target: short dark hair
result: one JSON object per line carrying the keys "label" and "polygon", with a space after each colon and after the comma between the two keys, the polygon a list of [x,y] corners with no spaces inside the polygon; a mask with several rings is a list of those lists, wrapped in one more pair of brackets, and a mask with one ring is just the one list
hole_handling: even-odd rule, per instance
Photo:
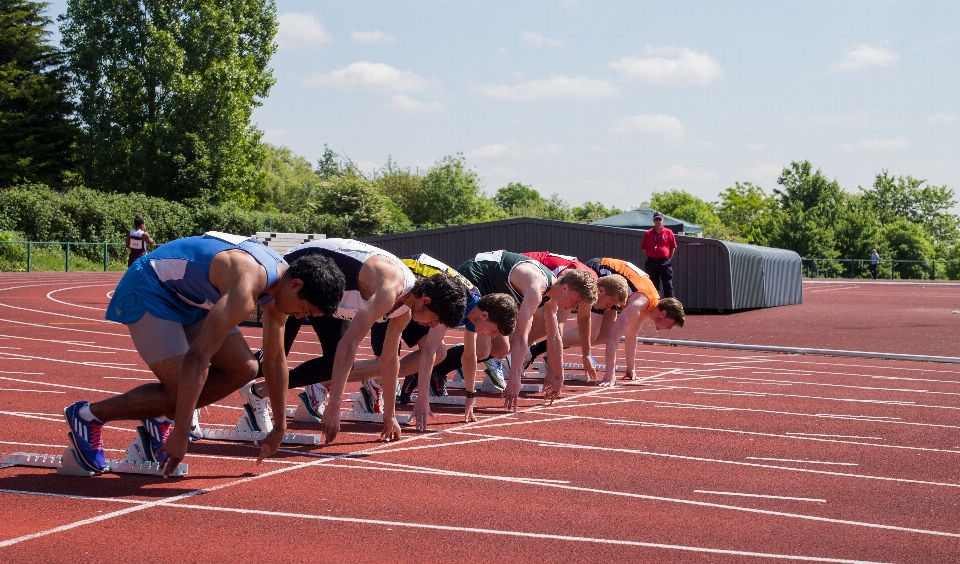
{"label": "short dark hair", "polygon": [[466,307],[466,287],[458,278],[442,273],[438,273],[431,276],[418,279],[412,288],[412,292],[415,297],[419,298],[425,295],[430,298],[430,303],[426,305],[427,309],[437,315],[441,323],[451,328],[459,326],[463,318]]}
{"label": "short dark hair", "polygon": [[337,311],[345,289],[345,279],[343,274],[332,259],[316,254],[301,257],[293,261],[289,266],[288,272],[292,278],[301,280],[303,285],[296,296],[300,299],[305,299],[325,315],[331,315]]}
{"label": "short dark hair", "polygon": [[140,216],[136,216],[134,220],[134,225],[137,229],[141,227],[145,224],[145,220]]}
{"label": "short dark hair", "polygon": [[657,309],[665,311],[668,317],[674,320],[676,326],[682,328],[684,325],[685,315],[682,303],[675,298],[664,298],[660,300],[657,306]]}
{"label": "short dark hair", "polygon": [[490,321],[496,324],[499,334],[505,336],[510,335],[514,330],[516,326],[518,314],[518,306],[515,300],[509,295],[502,293],[486,294],[481,297],[476,306],[480,310],[487,313]]}

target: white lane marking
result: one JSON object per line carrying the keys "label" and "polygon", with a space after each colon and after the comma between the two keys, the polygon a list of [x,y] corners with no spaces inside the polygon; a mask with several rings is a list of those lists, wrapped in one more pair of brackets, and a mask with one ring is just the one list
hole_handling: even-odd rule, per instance
{"label": "white lane marking", "polygon": [[67,352],[85,353],[98,354],[116,354],[115,352],[111,351],[87,350],[83,350],[67,349],[66,353]]}
{"label": "white lane marking", "polygon": [[107,394],[118,395],[123,392],[119,392],[94,388],[89,388],[65,385],[45,382],[26,380],[4,377],[0,377],[0,380],[4,380],[16,382],[47,386],[83,391],[87,391]]}
{"label": "white lane marking", "polygon": [[87,285],[62,288],[47,293],[46,296],[49,300],[65,305],[69,306],[95,310],[103,313],[106,309],[106,305],[100,307],[88,306],[63,301],[52,297],[52,294],[63,291],[108,285],[106,284],[98,284],[94,285]]}
{"label": "white lane marking", "polygon": [[824,461],[800,460],[757,457],[748,457],[745,459],[752,460],[759,460],[779,462],[814,464],[834,465],[851,466],[859,466],[859,463],[830,462]]}
{"label": "white lane marking", "polygon": [[45,324],[33,323],[14,320],[10,319],[0,318],[0,322],[22,325],[33,327],[37,327],[45,329],[50,329],[58,331],[69,331],[100,335],[123,337],[129,339],[129,333],[112,333],[100,331],[87,330],[60,326],[53,326]]}
{"label": "white lane marking", "polygon": [[778,496],[773,495],[753,494],[733,492],[725,492],[702,490],[694,490],[694,493],[735,496],[772,499],[796,501],[804,501],[826,503],[826,499],[809,498]]}
{"label": "white lane marking", "polygon": [[[473,429],[490,428],[496,428],[520,425],[528,425],[542,423],[552,423],[560,421],[578,419],[579,417],[575,415],[568,416],[556,417],[548,419],[540,419],[507,423],[503,423],[487,426],[481,425],[472,427]],[[597,404],[581,404],[585,406],[591,406]]]}
{"label": "white lane marking", "polygon": [[0,347],[0,349],[8,349],[17,350],[21,350],[21,347],[7,347],[3,346],[5,347]]}
{"label": "white lane marking", "polygon": [[0,391],[9,392],[22,392],[43,393],[64,394],[67,393],[63,391],[45,390],[18,389],[13,388],[0,388]]}
{"label": "white lane marking", "polygon": [[10,305],[0,302],[0,307],[4,307],[32,313],[50,315],[58,317],[63,317],[71,319],[77,319],[93,323],[101,323],[116,324],[116,322],[100,318],[90,318],[48,311],[40,309],[28,308]]}
{"label": "white lane marking", "polygon": [[547,540],[667,549],[689,552],[784,559],[804,561],[860,564],[864,561],[797,555],[752,552],[682,545],[678,545],[626,540],[572,536],[520,531],[515,531],[409,522],[304,514],[251,509],[203,506],[194,504],[176,503],[169,506],[209,511],[292,518],[296,519],[324,521],[411,528],[497,536],[543,539]]}
{"label": "white lane marking", "polygon": [[108,376],[104,376],[103,379],[116,379],[127,380],[144,381],[148,381],[153,382],[158,380],[155,378],[144,378],[124,377]]}
{"label": "white lane marking", "polygon": [[38,360],[58,363],[79,365],[103,368],[111,368],[119,370],[153,373],[149,370],[128,368],[107,363],[101,363],[89,361],[71,361],[62,359],[15,354],[16,353],[8,353],[0,351],[0,358],[26,360]]}
{"label": "white lane marking", "polygon": [[[137,353],[137,349],[128,349],[111,346],[107,346],[99,345],[93,342],[83,341],[56,339],[48,339],[20,336],[4,335],[0,334],[0,339],[6,338],[9,339],[16,339],[48,343],[53,343],[59,345],[83,346],[92,349],[105,349],[111,351],[130,352]],[[56,327],[42,326],[46,328],[60,330],[60,327]]]}
{"label": "white lane marking", "polygon": [[32,375],[43,375],[46,373],[40,372],[32,372],[10,371],[6,371],[0,370],[0,374],[9,374]]}
{"label": "white lane marking", "polygon": [[848,436],[844,435],[819,434],[811,433],[791,432],[787,432],[784,434],[790,435],[794,435],[816,437],[822,437],[845,438],[853,439],[876,440],[886,440],[881,437]]}
{"label": "white lane marking", "polygon": [[766,394],[757,392],[712,392],[698,391],[693,394],[716,395],[726,395],[730,396],[751,397],[758,397],[762,398],[767,396]]}
{"label": "white lane marking", "polygon": [[423,445],[411,447],[405,447],[394,450],[389,449],[377,451],[381,453],[400,452],[405,452],[411,450],[417,450],[438,448],[468,444],[488,442],[502,440],[497,437],[489,437],[491,438],[474,439],[452,442],[436,444]]}

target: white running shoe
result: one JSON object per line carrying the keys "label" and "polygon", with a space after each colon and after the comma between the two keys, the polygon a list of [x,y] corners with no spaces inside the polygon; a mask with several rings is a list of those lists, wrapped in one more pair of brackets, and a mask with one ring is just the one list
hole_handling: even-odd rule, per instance
{"label": "white running shoe", "polygon": [[200,408],[194,410],[191,423],[190,432],[189,436],[191,440],[197,440],[203,438],[203,433],[199,420]]}
{"label": "white running shoe", "polygon": [[319,418],[323,416],[328,397],[328,391],[326,387],[319,383],[315,383],[305,387],[306,400],[305,405],[312,416]]}
{"label": "white running shoe", "polygon": [[268,433],[273,429],[272,417],[268,398],[262,398],[256,395],[252,390],[255,381],[251,381],[239,389],[239,394],[250,408],[255,418],[255,422],[260,431]]}
{"label": "white running shoe", "polygon": [[492,358],[484,361],[485,366],[485,372],[494,386],[501,391],[505,390],[506,386],[506,382],[504,370],[505,368],[504,364],[499,358]]}
{"label": "white running shoe", "polygon": [[368,413],[382,414],[382,386],[373,380],[367,380],[362,383],[361,391]]}

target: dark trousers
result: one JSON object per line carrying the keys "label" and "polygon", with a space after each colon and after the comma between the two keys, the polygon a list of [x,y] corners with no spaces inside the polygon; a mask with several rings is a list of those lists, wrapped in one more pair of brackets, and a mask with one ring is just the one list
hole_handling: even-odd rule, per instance
{"label": "dark trousers", "polygon": [[877,266],[879,266],[875,263],[868,264],[868,268],[871,274],[873,279],[877,279]]}
{"label": "dark trousers", "polygon": [[[289,388],[301,387],[316,383],[327,382],[332,379],[332,372],[333,362],[338,344],[351,322],[330,317],[323,316],[310,319],[310,323],[318,337],[322,350],[322,356],[314,358],[300,364],[289,372]],[[289,316],[284,331],[284,352],[288,357],[291,348],[303,324],[302,320]],[[257,355],[258,361],[262,361],[262,350]],[[262,377],[262,368],[257,377]]]}
{"label": "dark trousers", "polygon": [[[649,275],[654,287],[658,289],[662,298],[674,297],[673,283],[673,272],[671,259],[667,258],[647,258],[644,267],[644,271]],[[660,291],[661,283],[662,281],[662,291]]]}

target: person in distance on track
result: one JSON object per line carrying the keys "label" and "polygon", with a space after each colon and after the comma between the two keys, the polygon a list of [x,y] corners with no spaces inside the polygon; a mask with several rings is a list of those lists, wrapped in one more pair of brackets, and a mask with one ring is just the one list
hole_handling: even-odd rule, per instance
{"label": "person in distance on track", "polygon": [[130,251],[128,259],[128,268],[132,265],[135,260],[147,254],[147,245],[153,245],[154,241],[145,230],[145,221],[141,216],[136,216],[134,220],[134,229],[129,231],[126,237],[125,245]]}
{"label": "person in distance on track", "polygon": [[[67,407],[64,412],[74,446],[86,466],[101,473],[106,467],[101,434],[104,423],[117,420],[140,420],[150,435],[150,445],[143,445],[147,456],[155,455],[165,476],[173,472],[186,453],[194,408],[214,403],[256,377],[257,363],[237,327],[259,304],[263,306],[264,371],[274,409],[285,410],[288,373],[283,350],[283,329],[288,317],[333,314],[344,290],[343,276],[332,261],[314,257],[288,263],[255,239],[211,231],[204,235],[171,241],[136,261],[125,273],[109,303],[105,318],[126,324],[137,349],[160,383],[142,385],[120,395],[92,404],[82,400]],[[262,442],[258,462],[276,451],[284,435],[285,425],[278,425]]]}
{"label": "person in distance on track", "polygon": [[[371,379],[364,381],[361,389],[369,411],[383,414],[383,437],[387,440],[398,440],[402,434],[395,417],[395,395],[400,366],[399,350],[402,333],[411,320],[429,328],[439,325],[456,326],[462,320],[466,304],[466,289],[458,279],[440,273],[418,281],[408,266],[393,254],[360,241],[330,238],[310,242],[291,249],[285,255],[287,261],[310,255],[324,256],[333,261],[345,275],[346,289],[335,313],[328,316],[310,316],[310,322],[320,341],[323,355],[300,364],[290,372],[289,387],[305,387],[310,410],[321,417],[321,430],[327,443],[334,440],[340,429],[340,409],[344,388],[351,374],[359,345],[377,322],[386,323],[382,348],[390,354],[381,354],[377,360],[382,386]],[[270,418],[264,396],[265,383],[258,383],[240,393],[254,410],[261,428]],[[301,325],[298,321],[288,320],[284,337],[284,351],[288,354]],[[285,412],[273,412],[281,415],[276,419],[284,419]],[[389,401],[382,401],[385,394]]]}

